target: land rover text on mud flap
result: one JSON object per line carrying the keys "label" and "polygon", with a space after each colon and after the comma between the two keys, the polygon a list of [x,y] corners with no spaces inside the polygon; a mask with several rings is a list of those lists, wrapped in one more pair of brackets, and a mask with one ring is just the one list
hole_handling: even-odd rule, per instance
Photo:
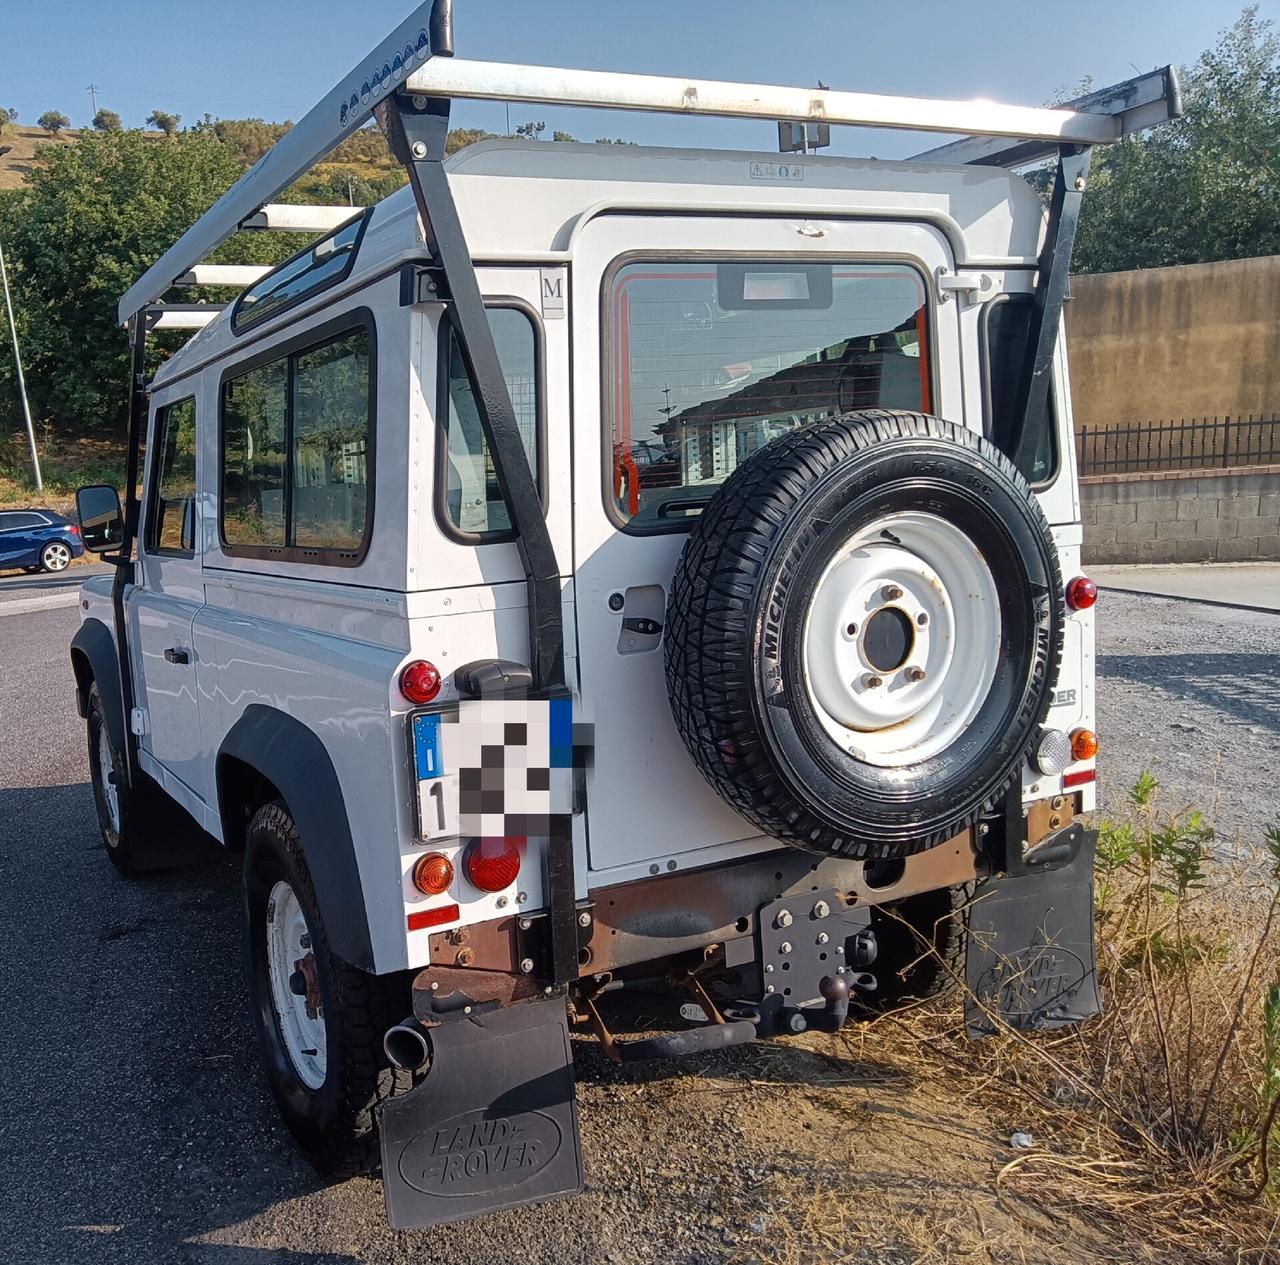
{"label": "land rover text on mud flap", "polygon": [[[415,12],[177,241],[120,301],[135,352],[126,500],[101,485],[79,494],[85,543],[116,565],[113,581],[88,580],[71,653],[105,849],[125,873],[174,862],[186,818],[242,856],[251,994],[269,1080],[289,1128],[322,1170],[381,1166],[392,1224],[429,1225],[580,1189],[582,1178],[569,1033],[581,1025],[617,1060],[667,1057],[819,1028],[955,983],[967,986],[969,1030],[1056,1027],[1096,1012],[1091,920],[1094,711],[1092,584],[1080,574],[1081,526],[1060,312],[1091,148],[1178,112],[1176,78],[1166,69],[1052,110],[492,64],[455,59],[448,3]],[[482,98],[955,132],[962,138],[906,162],[496,141],[444,155],[451,99]],[[304,207],[270,201],[374,114],[410,184],[372,209]],[[201,262],[238,230],[313,231],[316,243],[271,271]],[[684,1003],[658,1033],[615,1040],[617,1001],[654,985]],[[197,332],[147,381],[147,335],[165,327]],[[162,301],[181,283],[240,288],[226,306]],[[1048,209],[1014,169],[1039,161],[1053,174]]]}

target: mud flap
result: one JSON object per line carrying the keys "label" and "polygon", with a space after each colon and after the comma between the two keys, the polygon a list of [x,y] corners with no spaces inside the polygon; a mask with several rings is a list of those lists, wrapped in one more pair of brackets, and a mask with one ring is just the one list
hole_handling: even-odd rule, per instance
{"label": "mud flap", "polygon": [[431,1030],[432,1062],[424,1081],[407,1094],[387,1101],[381,1108],[380,1127],[384,1192],[389,1223],[395,1228],[427,1227],[577,1192],[583,1188],[583,1172],[567,1015],[563,1000],[548,1000],[512,1006],[444,1024]]}
{"label": "mud flap", "polygon": [[1002,1023],[1019,1030],[1051,1029],[1076,1023],[1101,1011],[1094,954],[1093,873],[1096,833],[1075,824],[1054,837],[1049,847],[1029,853],[1021,869],[982,884],[969,910],[966,958],[966,1031],[970,1037],[993,1035]]}

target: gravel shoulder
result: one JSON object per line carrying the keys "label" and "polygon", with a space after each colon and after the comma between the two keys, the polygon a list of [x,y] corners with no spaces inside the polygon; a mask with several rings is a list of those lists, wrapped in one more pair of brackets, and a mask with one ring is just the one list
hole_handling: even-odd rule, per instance
{"label": "gravel shoulder", "polygon": [[[1007,1138],[1021,1121],[997,1118],[858,1035],[762,1044],[687,1063],[618,1069],[580,1041],[577,1073],[589,1186],[582,1197],[425,1233],[394,1233],[385,1226],[380,1183],[365,1178],[327,1186],[302,1161],[279,1122],[259,1069],[241,975],[239,871],[220,853],[194,868],[128,883],[99,852],[80,722],[74,711],[65,653],[77,612],[61,609],[0,618],[0,951],[7,968],[0,976],[0,1154],[9,1160],[0,1193],[0,1260],[15,1265],[181,1262],[185,1265],[338,1265],[430,1261],[437,1265],[592,1261],[676,1264],[824,1260],[864,1265],[963,1259],[1068,1265],[1095,1260],[1154,1260],[1151,1245],[1127,1239],[1125,1226],[1058,1222],[1036,1229],[994,1196],[994,1176],[1010,1156]],[[1257,834],[1276,811],[1280,766],[1280,618],[1107,594],[1098,606],[1103,808],[1114,807],[1142,768],[1161,778],[1167,804],[1212,804],[1224,835]]]}

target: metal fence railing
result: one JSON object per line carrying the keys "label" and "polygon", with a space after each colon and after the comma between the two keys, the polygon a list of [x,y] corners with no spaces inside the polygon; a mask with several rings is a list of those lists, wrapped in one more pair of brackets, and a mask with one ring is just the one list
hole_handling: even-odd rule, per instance
{"label": "metal fence railing", "polygon": [[1153,423],[1126,427],[1080,427],[1076,436],[1081,475],[1192,469],[1218,469],[1280,462],[1280,419],[1250,417],[1218,417]]}

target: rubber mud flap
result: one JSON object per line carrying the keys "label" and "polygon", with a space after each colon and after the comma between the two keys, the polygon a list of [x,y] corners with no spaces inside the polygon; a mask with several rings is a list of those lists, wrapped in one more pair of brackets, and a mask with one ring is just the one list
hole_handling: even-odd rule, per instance
{"label": "rubber mud flap", "polygon": [[380,1129],[384,1191],[389,1224],[396,1229],[432,1226],[582,1191],[583,1172],[568,1021],[563,999],[523,1004],[444,1024],[431,1030],[432,1062],[425,1080],[407,1094],[387,1100],[381,1108]]}
{"label": "rubber mud flap", "polygon": [[1093,906],[1093,874],[1096,833],[1077,825],[1068,829],[1080,837],[1071,860],[1057,867],[1028,865],[1024,870],[981,884],[969,909],[966,957],[966,1032],[971,1037],[991,1036],[1000,1029],[997,1019],[1017,1030],[1052,1029],[1079,1022],[1101,1011],[1095,964]]}

